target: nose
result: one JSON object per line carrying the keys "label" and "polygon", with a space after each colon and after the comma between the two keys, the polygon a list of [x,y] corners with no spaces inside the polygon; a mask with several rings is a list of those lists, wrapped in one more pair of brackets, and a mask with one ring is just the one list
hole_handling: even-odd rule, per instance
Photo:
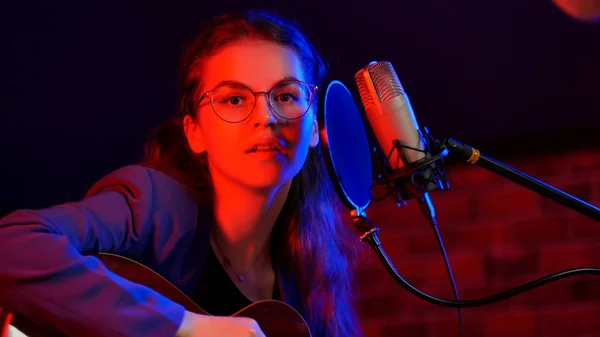
{"label": "nose", "polygon": [[276,114],[272,109],[268,101],[267,95],[257,95],[253,113],[251,114],[252,121],[255,127],[262,126],[274,126],[279,122],[277,118]]}

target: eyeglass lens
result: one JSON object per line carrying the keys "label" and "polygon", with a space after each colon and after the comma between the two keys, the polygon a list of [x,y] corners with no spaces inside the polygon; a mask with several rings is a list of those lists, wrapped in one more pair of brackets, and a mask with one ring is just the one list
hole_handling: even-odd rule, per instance
{"label": "eyeglass lens", "polygon": [[[302,117],[308,110],[311,104],[312,94],[310,86],[304,83],[296,81],[289,81],[280,83],[271,89],[269,93],[269,102],[276,114],[285,119],[296,119]],[[216,113],[223,119],[227,121],[234,122],[242,121],[251,114],[257,97],[250,89],[242,85],[224,85],[214,90],[212,97],[212,103]]]}

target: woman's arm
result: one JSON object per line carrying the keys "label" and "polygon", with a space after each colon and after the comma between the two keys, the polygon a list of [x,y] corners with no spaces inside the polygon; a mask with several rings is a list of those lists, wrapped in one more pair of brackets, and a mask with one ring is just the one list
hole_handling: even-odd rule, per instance
{"label": "woman's arm", "polygon": [[94,193],[79,202],[65,204],[40,210],[22,210],[11,213],[0,220],[0,246],[2,250],[0,261],[0,306],[43,324],[58,328],[70,336],[174,336],[183,318],[184,308],[150,289],[130,282],[109,271],[95,257],[84,255],[98,252],[129,253],[138,254],[151,247],[151,242],[164,231],[154,231],[156,211],[153,207],[154,193],[153,182],[147,170],[138,166],[129,166],[116,171],[99,181],[93,189]]}

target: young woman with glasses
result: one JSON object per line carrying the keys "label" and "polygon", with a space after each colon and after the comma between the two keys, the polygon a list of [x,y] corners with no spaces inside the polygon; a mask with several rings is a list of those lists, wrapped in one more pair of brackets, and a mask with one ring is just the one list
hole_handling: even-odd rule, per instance
{"label": "young woman with glasses", "polygon": [[[303,317],[313,336],[359,336],[360,330],[352,300],[352,260],[357,239],[338,219],[339,203],[327,175],[319,148],[319,135],[316,115],[317,97],[325,75],[325,67],[318,53],[295,25],[273,14],[255,11],[219,17],[196,38],[184,55],[181,71],[181,115],[158,128],[149,138],[143,163],[120,168],[98,181],[81,201],[38,210],[18,210],[0,220],[0,245],[4,253],[0,261],[0,306],[71,336],[264,336],[261,328],[253,318],[229,317],[250,304],[267,299],[284,301]],[[151,268],[181,290],[211,315],[193,313],[154,290],[126,279],[106,268],[94,254],[111,253],[130,258]]]}

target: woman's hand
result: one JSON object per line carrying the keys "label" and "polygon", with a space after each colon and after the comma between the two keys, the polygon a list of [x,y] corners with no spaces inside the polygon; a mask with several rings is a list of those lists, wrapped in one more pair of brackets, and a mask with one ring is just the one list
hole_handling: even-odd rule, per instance
{"label": "woman's hand", "polygon": [[180,327],[176,334],[176,337],[266,337],[255,320],[244,317],[213,316],[205,315],[201,315],[186,311]]}

